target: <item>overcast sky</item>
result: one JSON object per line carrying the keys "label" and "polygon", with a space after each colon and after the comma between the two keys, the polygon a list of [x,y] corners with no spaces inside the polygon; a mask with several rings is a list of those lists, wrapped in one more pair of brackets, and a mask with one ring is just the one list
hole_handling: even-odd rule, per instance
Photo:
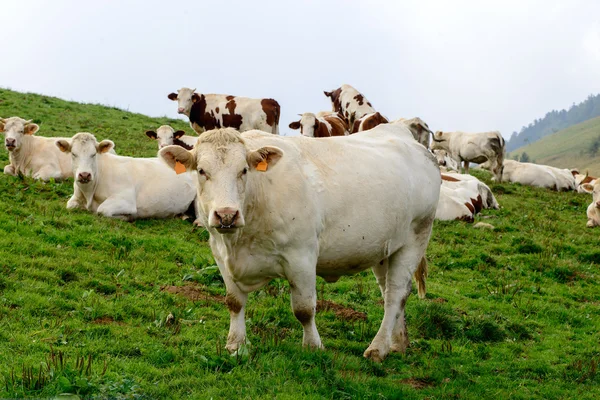
{"label": "overcast sky", "polygon": [[435,1],[367,0],[326,1],[125,1],[53,1],[1,0],[0,87],[40,93],[77,101],[100,103],[150,115],[177,117],[176,104],[167,99],[167,94],[183,86],[196,87],[198,92],[276,98],[282,107],[281,134],[289,133],[288,124],[301,112],[327,110],[332,106],[322,92],[349,83],[362,92],[380,112],[391,118],[420,116],[435,130],[461,130],[471,132],[499,129],[505,137],[552,109],[568,108],[572,103],[584,100],[588,94],[600,92],[600,0]]}

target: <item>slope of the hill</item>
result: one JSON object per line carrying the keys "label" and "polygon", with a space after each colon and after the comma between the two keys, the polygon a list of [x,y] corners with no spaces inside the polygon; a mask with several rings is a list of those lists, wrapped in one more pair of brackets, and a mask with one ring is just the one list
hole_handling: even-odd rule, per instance
{"label": "slope of the hill", "polygon": [[600,116],[552,134],[526,146],[517,149],[509,154],[507,158],[520,157],[525,152],[528,156],[530,160],[536,163],[550,165],[563,168],[578,168],[583,172],[588,170],[590,174],[596,176],[600,175]]}
{"label": "slope of the hill", "polygon": [[[325,349],[316,351],[302,348],[302,328],[290,308],[290,284],[278,278],[250,295],[246,311],[249,345],[233,356],[224,351],[229,322],[223,282],[206,243],[207,233],[180,219],[135,221],[130,223],[64,209],[74,182],[46,183],[0,174],[0,398],[60,398],[84,398],[149,399],[211,398],[260,399],[358,399],[487,398],[600,399],[599,350],[600,312],[598,231],[584,227],[590,195],[554,192],[517,185],[491,183],[485,170],[473,173],[488,182],[503,208],[485,211],[477,219],[493,224],[495,230],[480,230],[465,222],[436,222],[427,254],[430,262],[427,299],[410,296],[406,306],[410,346],[405,355],[393,353],[380,365],[361,356],[378,330],[383,314],[381,292],[370,270],[327,284],[319,277],[316,321]],[[83,105],[40,96],[1,91],[0,114],[35,118],[42,127],[40,134],[70,135],[78,131],[91,131],[114,140],[121,154],[156,155],[156,144],[143,136],[143,131],[168,121],[94,105]],[[7,151],[1,146],[0,171],[6,163]]]}

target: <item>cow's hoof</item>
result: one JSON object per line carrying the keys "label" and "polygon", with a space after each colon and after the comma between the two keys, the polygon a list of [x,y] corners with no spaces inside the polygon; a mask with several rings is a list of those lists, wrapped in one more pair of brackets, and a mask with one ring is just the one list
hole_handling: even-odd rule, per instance
{"label": "cow's hoof", "polygon": [[375,362],[381,363],[385,358],[387,354],[381,354],[383,353],[379,350],[381,349],[373,348],[370,347],[365,351],[364,356],[365,358],[370,359]]}
{"label": "cow's hoof", "polygon": [[196,219],[193,223],[193,225],[197,226],[198,227],[204,227],[202,221],[200,219]]}

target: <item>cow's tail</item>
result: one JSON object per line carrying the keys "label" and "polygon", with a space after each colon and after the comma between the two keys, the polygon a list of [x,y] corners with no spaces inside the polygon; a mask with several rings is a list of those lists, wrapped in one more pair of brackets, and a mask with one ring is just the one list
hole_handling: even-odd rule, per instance
{"label": "cow's tail", "polygon": [[418,286],[418,295],[420,299],[424,299],[426,295],[426,281],[428,274],[428,265],[427,260],[425,254],[419,263],[416,272],[415,270],[414,276]]}

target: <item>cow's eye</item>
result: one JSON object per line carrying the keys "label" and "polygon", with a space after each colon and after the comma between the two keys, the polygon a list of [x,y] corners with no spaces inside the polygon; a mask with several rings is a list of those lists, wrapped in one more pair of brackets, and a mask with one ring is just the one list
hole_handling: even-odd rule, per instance
{"label": "cow's eye", "polygon": [[247,173],[248,169],[246,168],[245,167],[242,171],[242,175],[245,175]]}
{"label": "cow's eye", "polygon": [[199,169],[198,172],[200,175],[205,176],[206,174],[204,170],[203,169]]}

